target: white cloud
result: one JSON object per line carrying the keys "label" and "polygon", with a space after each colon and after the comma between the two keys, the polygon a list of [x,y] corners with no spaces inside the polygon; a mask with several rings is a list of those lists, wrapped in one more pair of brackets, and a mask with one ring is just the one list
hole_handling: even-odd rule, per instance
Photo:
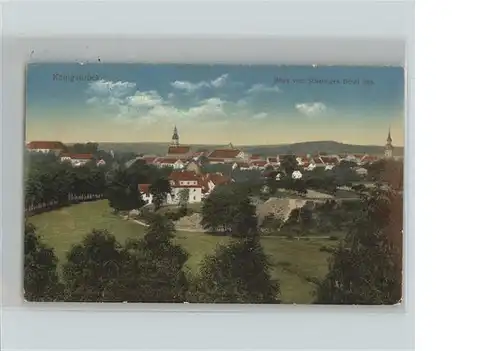
{"label": "white cloud", "polygon": [[136,83],[121,81],[114,82],[112,81],[101,80],[89,83],[88,92],[91,95],[101,96],[105,96],[122,97],[127,95],[134,91],[136,87]]}
{"label": "white cloud", "polygon": [[219,77],[212,81],[211,80],[211,85],[214,87],[218,88],[223,86],[226,85],[228,78],[228,74],[224,74]]}
{"label": "white cloud", "polygon": [[[193,106],[185,108],[179,108],[175,106],[172,101],[174,94],[170,93],[165,100],[156,90],[144,91],[136,90],[134,83],[122,84],[125,82],[103,82],[97,85],[91,83],[86,93],[93,94],[87,101],[87,103],[94,105],[98,108],[102,108],[109,113],[114,115],[117,122],[139,127],[156,123],[170,121],[175,122],[184,119],[197,119],[200,121],[221,119],[228,116],[225,107],[231,103],[215,97],[199,101]],[[221,81],[226,79],[227,75],[216,79],[215,85],[225,84]]]}
{"label": "white cloud", "polygon": [[315,102],[313,103],[304,103],[296,104],[295,107],[299,112],[309,117],[313,117],[321,114],[325,112],[326,112],[326,105],[320,102]]}
{"label": "white cloud", "polygon": [[175,81],[171,83],[172,87],[179,90],[183,90],[187,92],[191,93],[203,87],[210,86],[205,82],[193,83],[186,81]]}
{"label": "white cloud", "polygon": [[277,86],[267,86],[263,84],[254,84],[251,88],[247,90],[247,94],[264,93],[268,92],[271,93],[277,93],[281,92],[280,88]]}
{"label": "white cloud", "polygon": [[262,113],[258,113],[252,116],[253,119],[264,119],[268,117],[268,114],[264,112],[260,112]]}
{"label": "white cloud", "polygon": [[157,92],[153,90],[154,91],[148,91],[144,92],[140,91],[136,91],[134,95],[126,97],[125,102],[128,106],[139,108],[143,107],[148,108],[152,108],[163,103],[163,99]]}
{"label": "white cloud", "polygon": [[207,81],[202,81],[195,83],[187,81],[175,81],[170,84],[176,89],[185,91],[189,93],[192,93],[202,88],[219,88],[226,85],[229,77],[228,74],[224,74],[209,82]]}

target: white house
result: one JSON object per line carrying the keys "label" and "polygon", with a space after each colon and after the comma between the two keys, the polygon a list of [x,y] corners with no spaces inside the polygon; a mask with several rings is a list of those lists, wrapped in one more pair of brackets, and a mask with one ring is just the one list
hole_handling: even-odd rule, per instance
{"label": "white house", "polygon": [[[167,195],[166,200],[164,204],[178,204],[183,202],[190,203],[199,203],[202,199],[202,189],[203,187],[201,183],[200,177],[193,172],[172,172],[169,178],[172,191],[171,193]],[[139,184],[139,191],[144,202],[148,205],[153,203],[153,197],[150,191],[150,184]]]}
{"label": "white house", "polygon": [[357,174],[361,176],[366,176],[368,172],[367,169],[360,167],[355,170],[356,174]]}
{"label": "white house", "polygon": [[57,154],[62,153],[65,148],[64,144],[62,142],[56,141],[32,141],[28,143],[27,142],[26,147],[29,152],[35,152],[46,153],[53,152]]}
{"label": "white house", "polygon": [[181,170],[185,167],[185,162],[179,158],[175,157],[160,157],[156,159],[155,158],[154,164],[161,168],[167,167],[171,167],[176,170]]}
{"label": "white house", "polygon": [[292,179],[301,179],[302,177],[302,173],[298,170],[294,170],[296,171],[293,171],[292,175]]}
{"label": "white house", "polygon": [[61,154],[60,159],[61,162],[70,162],[73,167],[79,167],[84,165],[91,161],[93,159],[93,155],[91,154]]}

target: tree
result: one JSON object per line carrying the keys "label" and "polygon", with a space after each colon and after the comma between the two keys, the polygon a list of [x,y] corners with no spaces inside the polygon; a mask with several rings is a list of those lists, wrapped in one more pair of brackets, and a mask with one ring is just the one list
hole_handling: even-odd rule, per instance
{"label": "tree", "polygon": [[217,187],[205,200],[202,207],[202,219],[201,223],[205,229],[215,232],[222,232],[234,235],[250,235],[252,230],[257,227],[257,219],[255,213],[255,207],[251,202],[248,196],[248,189],[242,188],[236,186],[226,185]]}
{"label": "tree", "polygon": [[189,286],[188,280],[184,272],[183,267],[189,257],[187,253],[181,246],[173,244],[171,240],[175,233],[173,222],[155,213],[148,221],[148,227],[144,237],[139,240],[131,241],[126,245],[131,258],[127,262],[125,269],[129,277],[124,284],[128,302],[185,302]]}
{"label": "tree", "polygon": [[270,271],[271,267],[268,256],[265,254],[258,238],[245,238],[236,240],[227,246],[221,246],[217,248],[215,254],[206,256],[203,261],[200,270],[200,276],[195,280],[194,289],[191,298],[192,302],[213,303],[279,303],[279,284],[271,278]]}
{"label": "tree", "polygon": [[179,205],[184,207],[188,205],[190,194],[190,190],[189,188],[185,188],[181,190],[180,190],[177,195],[179,198]]}
{"label": "tree", "polygon": [[67,262],[63,268],[63,273],[65,284],[66,301],[93,302],[116,302],[127,301],[125,296],[126,290],[122,281],[127,272],[121,271],[125,265],[127,256],[123,249],[114,236],[105,230],[93,230],[90,234],[86,236],[80,244],[75,245],[67,255]]}
{"label": "tree", "polygon": [[163,203],[165,203],[167,197],[172,191],[169,180],[164,178],[159,178],[152,183],[150,189],[153,199],[152,201],[154,206],[155,211],[159,209]]}
{"label": "tree", "polygon": [[298,169],[298,163],[295,156],[293,155],[286,155],[281,158],[280,156],[280,168],[287,176],[291,176],[292,172]]}
{"label": "tree", "polygon": [[58,261],[54,253],[53,249],[42,243],[36,233],[36,229],[32,224],[25,222],[24,237],[24,296],[27,301],[56,301],[60,299],[63,289],[62,285],[59,280],[57,272],[57,265]]}
{"label": "tree", "polygon": [[322,304],[394,304],[400,301],[402,294],[402,265],[401,260],[402,240],[394,239],[401,236],[400,232],[395,234],[387,231],[399,230],[392,225],[394,215],[399,222],[400,215],[393,212],[392,203],[399,200],[400,195],[377,188],[361,195],[363,208],[359,213],[345,239],[339,247],[335,249],[329,260],[329,272],[323,281],[318,285],[316,302]]}
{"label": "tree", "polygon": [[117,169],[112,175],[106,194],[110,205],[116,212],[121,211],[128,211],[142,207],[145,203],[141,198],[138,187],[138,183],[131,182],[126,171],[122,169]]}

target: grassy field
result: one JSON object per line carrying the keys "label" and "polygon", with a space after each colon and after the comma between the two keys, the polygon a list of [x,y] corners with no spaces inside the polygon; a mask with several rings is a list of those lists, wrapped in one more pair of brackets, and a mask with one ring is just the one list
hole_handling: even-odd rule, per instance
{"label": "grassy field", "polygon": [[[87,234],[93,229],[108,229],[122,244],[127,239],[142,236],[145,228],[139,224],[125,220],[112,214],[106,201],[89,202],[80,204],[31,217],[30,221],[37,227],[37,232],[45,242],[54,248],[57,255],[61,261],[65,261],[66,253]],[[278,238],[268,238],[262,237],[262,243],[266,251],[271,257],[274,267],[272,274],[274,278],[279,280],[281,288],[281,300],[286,303],[310,303],[313,298],[314,285],[306,281],[312,277],[320,278],[325,275],[327,270],[327,254],[320,252],[320,247],[335,245],[334,241],[323,239],[312,239],[290,240]],[[187,266],[193,273],[197,272],[200,263],[205,255],[213,252],[218,245],[226,243],[231,239],[224,237],[213,236],[202,233],[179,231],[175,240],[189,252],[190,256]]]}

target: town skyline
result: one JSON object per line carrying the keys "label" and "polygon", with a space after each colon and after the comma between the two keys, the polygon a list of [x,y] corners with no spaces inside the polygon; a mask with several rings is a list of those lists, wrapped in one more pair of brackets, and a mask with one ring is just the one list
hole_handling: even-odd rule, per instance
{"label": "town skyline", "polygon": [[28,76],[26,110],[26,140],[57,140],[67,143],[94,141],[105,143],[150,143],[170,142],[174,125],[178,128],[182,144],[215,145],[276,145],[306,142],[331,141],[354,145],[383,145],[390,128],[394,146],[404,146],[404,70],[396,67],[348,67],[189,65],[42,64],[28,66]]}

